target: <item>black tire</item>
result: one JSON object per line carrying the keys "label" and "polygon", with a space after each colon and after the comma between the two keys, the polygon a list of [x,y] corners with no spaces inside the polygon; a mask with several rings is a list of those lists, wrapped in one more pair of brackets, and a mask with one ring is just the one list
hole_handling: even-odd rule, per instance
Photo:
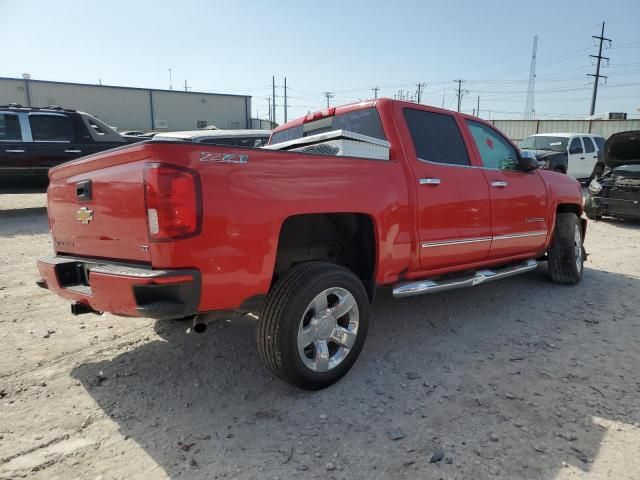
{"label": "black tire", "polygon": [[[548,252],[548,265],[551,278],[554,283],[569,285],[574,285],[580,282],[583,272],[584,249],[582,243],[582,237],[580,221],[579,217],[573,213],[558,213],[556,218],[555,229],[553,239]],[[580,238],[579,253],[578,253],[575,239],[576,231],[576,227]]]}
{"label": "black tire", "polygon": [[[363,346],[368,329],[369,305],[367,294],[361,280],[347,269],[340,266],[322,262],[309,262],[293,267],[275,284],[268,296],[257,326],[257,342],[258,350],[265,364],[282,380],[302,388],[312,390],[324,388],[334,383],[347,373],[357,358]],[[311,369],[304,363],[298,349],[298,329],[314,298],[326,290],[336,288],[347,290],[353,297],[357,306],[358,322],[357,333],[352,347],[341,362],[326,372],[318,372]]]}

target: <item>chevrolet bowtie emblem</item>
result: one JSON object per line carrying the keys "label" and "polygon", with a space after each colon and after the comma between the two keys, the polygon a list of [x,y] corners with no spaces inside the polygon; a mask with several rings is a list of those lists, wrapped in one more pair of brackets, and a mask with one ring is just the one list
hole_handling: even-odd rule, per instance
{"label": "chevrolet bowtie emblem", "polygon": [[77,211],[76,215],[76,219],[81,222],[81,223],[86,225],[87,224],[93,219],[93,210],[89,209],[86,207],[82,207]]}

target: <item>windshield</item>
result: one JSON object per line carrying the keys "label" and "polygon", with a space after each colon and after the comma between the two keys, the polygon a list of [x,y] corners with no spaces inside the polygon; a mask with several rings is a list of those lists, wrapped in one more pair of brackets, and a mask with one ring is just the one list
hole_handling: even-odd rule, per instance
{"label": "windshield", "polygon": [[568,142],[568,138],[551,136],[540,136],[536,135],[525,138],[520,144],[520,149],[544,150],[562,152],[566,151]]}
{"label": "windshield", "polygon": [[345,130],[381,139],[386,140],[378,112],[375,108],[367,108],[320,119],[276,132],[272,136],[269,144],[274,144],[293,140],[312,135],[338,130]]}

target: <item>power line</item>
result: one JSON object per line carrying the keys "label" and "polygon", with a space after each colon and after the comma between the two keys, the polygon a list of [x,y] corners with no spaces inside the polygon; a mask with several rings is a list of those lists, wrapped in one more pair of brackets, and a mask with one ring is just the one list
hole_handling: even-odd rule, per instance
{"label": "power line", "polygon": [[608,56],[603,58],[602,53],[603,41],[608,41],[611,45],[611,39],[605,38],[604,33],[605,22],[602,22],[601,36],[592,36],[592,38],[599,40],[599,48],[598,55],[591,55],[589,56],[597,59],[596,68],[596,74],[586,74],[589,76],[593,76],[594,78],[593,92],[592,97],[590,111],[590,115],[594,115],[596,102],[597,92],[599,81],[600,78],[604,78],[606,82],[607,76],[600,75],[600,70],[601,60],[604,59],[609,60]]}

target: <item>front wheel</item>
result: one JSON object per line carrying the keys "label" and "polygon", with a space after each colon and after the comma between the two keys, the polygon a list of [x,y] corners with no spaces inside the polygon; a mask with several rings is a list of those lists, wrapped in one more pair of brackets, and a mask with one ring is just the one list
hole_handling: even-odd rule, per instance
{"label": "front wheel", "polygon": [[579,217],[573,213],[558,213],[556,219],[555,231],[551,245],[548,252],[548,261],[549,271],[552,281],[559,284],[574,285],[580,282],[583,272],[584,251],[583,247],[581,226]]}
{"label": "front wheel", "polygon": [[257,335],[258,350],[265,364],[280,378],[299,387],[312,390],[324,388],[338,381],[352,366],[362,349],[368,328],[369,306],[367,295],[361,280],[346,268],[322,262],[311,262],[296,266],[286,273],[276,284],[268,296],[261,316],[258,322]]}

